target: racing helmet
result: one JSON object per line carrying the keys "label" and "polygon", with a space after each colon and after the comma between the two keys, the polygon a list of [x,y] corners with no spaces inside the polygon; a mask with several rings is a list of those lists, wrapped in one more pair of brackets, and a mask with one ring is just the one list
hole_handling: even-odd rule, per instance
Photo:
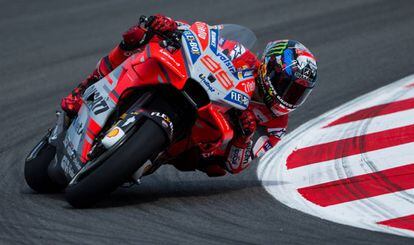
{"label": "racing helmet", "polygon": [[288,113],[294,110],[304,102],[314,88],[317,78],[317,66],[316,61],[313,55],[304,45],[297,41],[291,40],[277,40],[267,44],[262,57],[262,61],[258,71],[258,77],[259,93],[263,96],[264,102],[267,106],[277,117]]}

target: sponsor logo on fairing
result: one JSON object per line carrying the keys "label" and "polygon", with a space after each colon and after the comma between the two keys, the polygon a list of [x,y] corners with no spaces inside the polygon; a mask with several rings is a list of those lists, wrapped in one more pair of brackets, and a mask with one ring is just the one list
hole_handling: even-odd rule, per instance
{"label": "sponsor logo on fairing", "polygon": [[197,28],[197,33],[198,31],[197,35],[198,37],[204,40],[207,38],[207,27],[205,23],[197,22],[195,24]]}
{"label": "sponsor logo on fairing", "polygon": [[251,80],[245,81],[240,82],[237,86],[236,88],[246,93],[247,94],[248,94],[252,93],[255,89],[255,82],[252,78]]}
{"label": "sponsor logo on fairing", "polygon": [[218,38],[218,34],[216,29],[211,29],[210,32],[210,48],[213,52],[213,53],[217,54],[217,48]]}
{"label": "sponsor logo on fairing", "polygon": [[124,137],[125,133],[122,129],[117,126],[116,126],[107,133],[105,137],[101,140],[103,146],[107,149],[109,149],[117,143]]}
{"label": "sponsor logo on fairing", "polygon": [[211,86],[210,82],[208,82],[205,75],[203,74],[199,74],[199,77],[201,80],[205,85],[208,89],[209,91],[213,92],[217,91]]}
{"label": "sponsor logo on fairing", "polygon": [[249,98],[246,96],[240,93],[233,90],[227,95],[226,95],[225,99],[231,102],[239,105],[245,108],[247,108],[249,103]]}
{"label": "sponsor logo on fairing", "polygon": [[171,55],[169,55],[171,54],[164,49],[162,48],[158,51],[161,53],[166,57],[178,67],[182,66],[181,65],[181,64],[174,59]]}
{"label": "sponsor logo on fairing", "polygon": [[236,43],[233,48],[229,55],[231,60],[233,60],[239,57],[244,53],[246,52],[246,50],[243,45],[239,44],[241,43]]}
{"label": "sponsor logo on fairing", "polygon": [[187,44],[187,48],[189,49],[192,63],[195,63],[200,56],[201,55],[201,51],[198,43],[196,38],[192,32],[188,30],[187,30],[183,32],[183,35],[185,39]]}
{"label": "sponsor logo on fairing", "polygon": [[221,61],[223,61],[223,62],[227,67],[232,74],[233,72],[233,75],[237,72],[234,66],[233,65],[232,61],[225,55],[223,53],[219,53],[217,54]]}
{"label": "sponsor logo on fairing", "polygon": [[67,138],[63,139],[63,144],[66,150],[66,152],[62,157],[60,164],[65,173],[72,177],[81,169],[81,164],[78,159],[76,155],[76,151],[72,148],[74,148],[72,142]]}
{"label": "sponsor logo on fairing", "polygon": [[117,136],[119,134],[120,130],[118,127],[116,127],[110,131],[107,135],[108,138],[112,138]]}
{"label": "sponsor logo on fairing", "polygon": [[77,134],[79,135],[82,134],[83,130],[84,126],[83,128],[83,123],[81,122],[78,121],[80,120],[76,119],[73,123],[75,129]]}
{"label": "sponsor logo on fairing", "polygon": [[244,70],[237,72],[238,78],[241,79],[245,79],[254,77],[253,72],[253,70],[249,69],[245,69],[247,70]]}
{"label": "sponsor logo on fairing", "polygon": [[108,110],[109,108],[108,104],[107,103],[103,98],[103,97],[95,87],[94,87],[92,92],[90,93],[94,95],[93,100],[91,106],[91,108],[95,115],[98,115]]}
{"label": "sponsor logo on fairing", "polygon": [[73,143],[69,140],[71,139],[65,138],[63,141],[63,143],[67,152],[70,156],[75,156],[76,152],[75,152]]}
{"label": "sponsor logo on fairing", "polygon": [[135,116],[134,117],[132,113],[130,114],[133,116],[130,116],[126,119],[122,125],[123,128],[136,121]]}
{"label": "sponsor logo on fairing", "polygon": [[71,177],[73,177],[74,176],[76,172],[72,167],[72,165],[67,157],[64,155],[61,161],[61,167],[65,173]]}

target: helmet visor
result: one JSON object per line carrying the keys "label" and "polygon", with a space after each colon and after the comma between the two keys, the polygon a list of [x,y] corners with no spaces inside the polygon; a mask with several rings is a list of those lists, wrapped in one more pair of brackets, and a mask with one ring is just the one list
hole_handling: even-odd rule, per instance
{"label": "helmet visor", "polygon": [[269,78],[275,90],[277,95],[277,99],[285,106],[292,109],[300,105],[306,100],[313,88],[308,86],[309,85],[308,81],[300,79],[293,80],[287,77],[283,77],[281,78],[275,75],[274,71]]}

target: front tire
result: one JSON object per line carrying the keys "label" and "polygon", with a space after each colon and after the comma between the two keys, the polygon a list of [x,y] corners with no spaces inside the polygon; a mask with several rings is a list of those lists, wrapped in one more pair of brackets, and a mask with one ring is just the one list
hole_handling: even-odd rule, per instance
{"label": "front tire", "polygon": [[132,176],[134,172],[152,156],[160,152],[166,144],[167,138],[165,134],[161,128],[151,120],[147,120],[119,149],[95,170],[78,182],[67,187],[65,196],[67,201],[75,208],[83,208],[91,206],[121,185]]}
{"label": "front tire", "polygon": [[26,182],[30,188],[34,190],[39,193],[52,193],[62,191],[63,187],[52,181],[48,174],[48,168],[55,155],[56,151],[55,147],[47,143],[45,143],[34,158],[26,161],[25,164],[24,174]]}

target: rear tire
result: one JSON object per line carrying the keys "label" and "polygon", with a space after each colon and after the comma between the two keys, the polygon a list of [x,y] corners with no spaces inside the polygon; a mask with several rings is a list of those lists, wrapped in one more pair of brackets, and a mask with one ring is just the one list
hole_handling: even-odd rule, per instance
{"label": "rear tire", "polygon": [[56,148],[50,144],[46,143],[41,150],[40,150],[35,158],[25,162],[24,174],[26,182],[30,188],[40,193],[52,193],[62,191],[63,187],[52,181],[48,174],[48,168],[56,153]]}
{"label": "rear tire", "polygon": [[66,188],[66,192],[65,196],[67,201],[75,208],[83,208],[91,206],[121,185],[137,171],[149,158],[163,149],[167,141],[164,131],[156,124],[152,120],[147,120],[119,149],[95,170],[75,184],[70,185]]}

